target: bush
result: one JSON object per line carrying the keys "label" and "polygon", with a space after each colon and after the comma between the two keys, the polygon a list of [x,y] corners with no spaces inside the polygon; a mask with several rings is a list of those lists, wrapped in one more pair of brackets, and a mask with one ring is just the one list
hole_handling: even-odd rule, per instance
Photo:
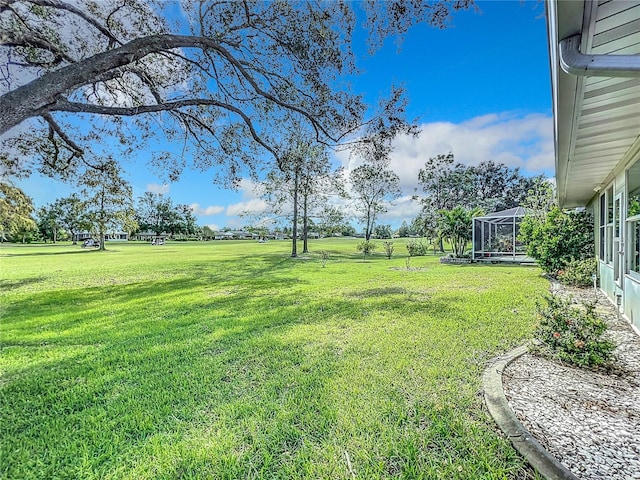
{"label": "bush", "polygon": [[356,246],[357,250],[363,253],[363,258],[366,259],[366,256],[371,254],[376,250],[377,246],[374,242],[366,241],[362,241]]}
{"label": "bush", "polygon": [[564,284],[579,287],[588,287],[593,285],[593,276],[597,271],[597,260],[593,258],[582,260],[574,260],[568,263],[564,268],[557,273],[557,280]]}
{"label": "bush", "polygon": [[533,216],[525,216],[520,225],[520,239],[526,246],[527,254],[535,259],[545,272],[555,276],[570,263],[575,260],[579,261],[594,257],[594,241],[593,218],[589,212],[581,211],[565,212],[555,206],[543,219]]}
{"label": "bush", "polygon": [[428,246],[421,240],[417,241],[413,240],[407,243],[406,247],[410,256],[424,256],[428,254]]}
{"label": "bush", "polygon": [[544,355],[582,367],[592,367],[604,365],[611,360],[615,345],[610,341],[602,338],[603,333],[608,329],[607,324],[595,313],[595,304],[591,303],[581,305],[574,305],[571,300],[565,300],[557,296],[549,296],[545,298],[547,304],[545,308],[538,304],[538,314],[542,318],[534,335],[542,344],[533,350]]}
{"label": "bush", "polygon": [[393,241],[386,241],[382,243],[385,251],[385,254],[389,260],[391,258],[394,250]]}
{"label": "bush", "polygon": [[320,250],[319,253],[321,260],[323,269],[325,267],[328,260],[329,260],[330,256],[329,252],[325,250]]}

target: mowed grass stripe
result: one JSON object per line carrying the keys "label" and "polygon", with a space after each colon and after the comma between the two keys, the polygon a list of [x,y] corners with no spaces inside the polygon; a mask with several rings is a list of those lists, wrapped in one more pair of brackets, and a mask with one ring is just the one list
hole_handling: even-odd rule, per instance
{"label": "mowed grass stripe", "polygon": [[[397,256],[388,261],[381,253],[363,260],[350,239],[312,240],[310,254],[291,260],[288,242],[233,242],[171,243],[157,248],[144,244],[113,244],[108,252],[84,251],[73,245],[0,247],[2,324],[0,368],[2,373],[0,474],[4,478],[365,478],[527,478],[522,460],[495,430],[482,405],[480,375],[488,359],[527,339],[533,331],[535,303],[548,287],[537,269],[500,266],[442,266],[435,257],[414,257],[408,270],[403,241],[395,241]],[[317,251],[327,250],[332,255],[324,269]]]}

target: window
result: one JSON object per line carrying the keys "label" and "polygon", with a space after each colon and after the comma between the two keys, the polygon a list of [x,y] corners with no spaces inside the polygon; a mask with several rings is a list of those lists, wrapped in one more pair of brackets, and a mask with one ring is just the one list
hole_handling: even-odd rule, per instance
{"label": "window", "polygon": [[613,192],[613,186],[609,187],[606,192],[607,211],[606,216],[607,220],[605,236],[606,248],[606,263],[611,264],[613,261],[613,227],[614,215]]}
{"label": "window", "polygon": [[612,246],[614,258],[613,267],[614,265],[614,281],[620,285],[621,283],[621,274],[623,269],[621,267],[622,260],[621,249],[621,243],[622,241],[620,237],[621,231],[621,223],[622,219],[621,214],[621,208],[622,204],[621,193],[618,193],[614,199],[613,230],[613,239]]}
{"label": "window", "polygon": [[629,272],[631,275],[640,279],[640,161],[637,161],[627,172],[627,223],[629,258],[628,264]]}
{"label": "window", "polygon": [[600,203],[599,226],[599,258],[601,261],[605,261],[605,249],[606,241],[605,243],[606,221],[606,197],[604,193],[600,197]]}

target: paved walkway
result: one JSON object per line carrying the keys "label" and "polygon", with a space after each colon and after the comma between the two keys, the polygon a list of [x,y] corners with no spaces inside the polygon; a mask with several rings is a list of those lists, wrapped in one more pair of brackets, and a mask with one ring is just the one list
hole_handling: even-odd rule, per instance
{"label": "paved walkway", "polygon": [[[581,480],[640,480],[640,336],[634,333],[626,321],[617,318],[615,307],[599,292],[597,309],[610,325],[608,334],[618,346],[615,351],[621,370],[615,374],[598,373],[562,365],[526,353],[509,364],[502,373],[503,388],[510,407],[523,425],[551,454]],[[577,300],[594,301],[594,289],[572,289],[553,284],[552,289],[556,294],[573,296]]]}

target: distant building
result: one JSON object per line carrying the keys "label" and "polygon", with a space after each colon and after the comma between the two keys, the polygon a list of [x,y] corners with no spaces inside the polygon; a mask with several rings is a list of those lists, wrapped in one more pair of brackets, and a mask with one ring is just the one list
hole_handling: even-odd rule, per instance
{"label": "distant building", "polygon": [[[129,234],[125,232],[109,232],[105,234],[105,241],[129,241]],[[74,242],[82,241],[93,238],[97,238],[99,236],[98,234],[85,231],[80,232],[76,233],[71,237]]]}

